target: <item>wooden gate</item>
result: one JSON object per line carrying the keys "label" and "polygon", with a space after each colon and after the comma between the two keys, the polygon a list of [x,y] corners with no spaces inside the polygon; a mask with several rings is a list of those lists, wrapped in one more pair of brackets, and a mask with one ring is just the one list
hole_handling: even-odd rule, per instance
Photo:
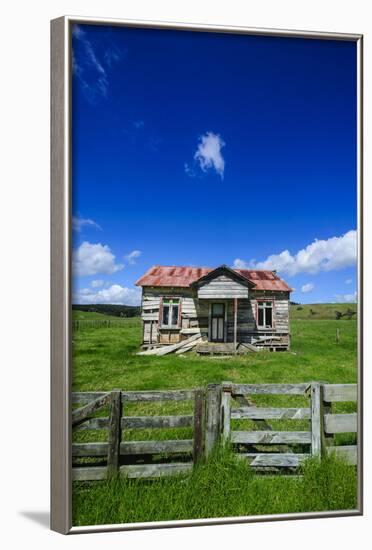
{"label": "wooden gate", "polygon": [[[334,445],[333,434],[345,432],[357,433],[357,413],[339,414],[332,414],[332,402],[349,401],[357,401],[357,389],[355,384],[343,385],[330,385],[317,382],[298,384],[263,384],[257,385],[224,383],[221,390],[221,433],[223,441],[230,441],[237,455],[246,459],[254,469],[277,468],[296,468],[307,458],[333,452],[346,457],[351,464],[357,464],[357,445]],[[267,396],[286,396],[285,407],[267,406]],[[248,422],[248,428],[236,430],[234,424]],[[265,402],[260,406],[254,401],[261,398]],[[288,407],[292,398],[294,405]]]}

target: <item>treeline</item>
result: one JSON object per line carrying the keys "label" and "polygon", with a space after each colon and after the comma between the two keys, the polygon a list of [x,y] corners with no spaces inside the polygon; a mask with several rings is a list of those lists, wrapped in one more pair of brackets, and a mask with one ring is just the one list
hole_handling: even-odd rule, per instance
{"label": "treeline", "polygon": [[77,304],[72,306],[73,311],[74,310],[86,312],[92,312],[124,318],[135,317],[140,315],[140,306],[115,305],[103,304],[79,305]]}

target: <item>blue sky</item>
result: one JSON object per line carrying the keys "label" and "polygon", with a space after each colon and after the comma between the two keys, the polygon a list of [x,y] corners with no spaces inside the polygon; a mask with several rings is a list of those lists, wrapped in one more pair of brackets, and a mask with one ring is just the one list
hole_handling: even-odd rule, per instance
{"label": "blue sky", "polygon": [[139,294],[133,282],[154,264],[216,266],[221,264],[275,270],[295,289],[291,299],[304,303],[354,301],[356,288],[356,77],[356,46],[352,42],[140,29],[105,26],[78,25],[73,30],[73,143],[72,147],[73,193],[73,262],[75,303],[139,303]]}

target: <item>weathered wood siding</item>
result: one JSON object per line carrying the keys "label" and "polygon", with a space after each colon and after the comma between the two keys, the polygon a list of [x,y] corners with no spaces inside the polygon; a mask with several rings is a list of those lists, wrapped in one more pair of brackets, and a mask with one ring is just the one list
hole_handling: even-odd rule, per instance
{"label": "weathered wood siding", "polygon": [[225,275],[220,275],[198,287],[198,298],[210,299],[239,298],[248,298],[248,286],[232,278]]}
{"label": "weathered wood siding", "polygon": [[[210,302],[216,300],[224,301],[227,309],[227,320],[226,333],[228,342],[233,342],[234,332],[233,298],[217,298],[215,294],[208,294],[209,290],[205,294],[209,298],[200,298],[201,289],[160,287],[144,287],[142,295],[142,318],[144,322],[143,343],[174,343],[186,338],[198,328],[203,334],[208,334],[209,328]],[[250,290],[248,298],[248,288],[241,285],[242,290],[247,293],[246,297],[238,298],[238,309],[237,320],[238,324],[237,337],[238,342],[251,342],[252,338],[263,332],[256,327],[257,301],[262,299],[274,301],[274,324],[273,329],[265,329],[265,333],[274,334],[289,335],[290,330],[289,323],[289,292],[266,292]],[[162,297],[180,298],[181,310],[181,326],[177,329],[162,329],[159,325],[160,306]],[[212,280],[225,278],[234,285],[239,284],[224,276]],[[217,286],[220,292],[226,281],[219,287]]]}
{"label": "weathered wood siding", "polygon": [[267,291],[265,292],[250,290],[251,305],[253,312],[257,312],[257,306],[258,300],[274,301],[274,326],[273,328],[274,332],[278,333],[289,334],[289,292],[271,292]]}

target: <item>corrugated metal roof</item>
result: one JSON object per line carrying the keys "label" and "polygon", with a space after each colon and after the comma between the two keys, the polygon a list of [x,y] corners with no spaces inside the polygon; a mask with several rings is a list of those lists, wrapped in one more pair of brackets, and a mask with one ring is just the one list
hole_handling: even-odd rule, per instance
{"label": "corrugated metal roof", "polygon": [[[139,279],[134,283],[138,286],[182,287],[185,289],[202,277],[212,272],[216,268],[196,267],[170,266],[153,266]],[[255,285],[254,290],[266,290],[289,291],[293,290],[273,271],[261,270],[233,269],[238,273],[250,281]]]}

